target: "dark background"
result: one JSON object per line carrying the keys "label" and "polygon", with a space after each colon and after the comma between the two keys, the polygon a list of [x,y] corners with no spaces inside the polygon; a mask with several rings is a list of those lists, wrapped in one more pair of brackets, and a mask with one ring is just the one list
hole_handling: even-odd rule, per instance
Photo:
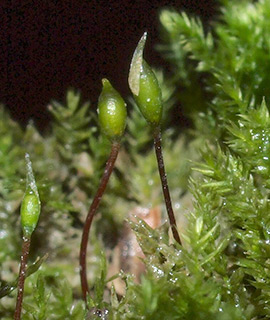
{"label": "dark background", "polygon": [[215,11],[214,0],[153,1],[108,1],[89,0],[63,1],[11,1],[8,6],[1,5],[0,58],[0,102],[4,103],[14,118],[25,125],[31,117],[40,129],[44,129],[49,119],[47,106],[52,98],[63,102],[68,86],[80,89],[83,95],[83,100],[90,100],[94,109],[101,89],[101,79],[106,76],[123,96],[129,95],[127,80],[129,66],[133,52],[139,39],[145,30],[149,32],[145,52],[146,60],[152,65],[163,65],[163,61],[154,47],[159,41],[159,27],[158,14],[161,8],[168,7],[185,10],[198,15],[204,20],[210,19]]}

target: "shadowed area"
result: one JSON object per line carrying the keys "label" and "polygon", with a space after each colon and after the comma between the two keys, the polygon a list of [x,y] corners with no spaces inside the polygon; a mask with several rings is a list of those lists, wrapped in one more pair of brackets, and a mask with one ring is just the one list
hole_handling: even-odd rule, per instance
{"label": "shadowed area", "polygon": [[32,117],[40,129],[45,128],[49,118],[46,108],[51,99],[63,100],[68,87],[81,89],[84,101],[90,99],[95,106],[101,87],[101,78],[107,77],[121,94],[125,96],[129,94],[127,79],[129,65],[133,52],[138,40],[145,30],[148,31],[148,41],[146,47],[146,57],[152,65],[161,65],[163,61],[154,49],[154,45],[159,41],[158,23],[158,12],[163,6],[187,10],[198,14],[204,19],[209,19],[215,12],[213,2],[209,0],[199,1],[167,1],[163,0],[155,1],[90,1],[81,0],[68,2],[50,1],[38,1],[34,3],[30,1],[15,1],[9,6],[2,5],[1,14],[3,20],[0,35],[1,50],[0,55],[1,88],[0,99],[7,107],[14,118],[24,124]]}

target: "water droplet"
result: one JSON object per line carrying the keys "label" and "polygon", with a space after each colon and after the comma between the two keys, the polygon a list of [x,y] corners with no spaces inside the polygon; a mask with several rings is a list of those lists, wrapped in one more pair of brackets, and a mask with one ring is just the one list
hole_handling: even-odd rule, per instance
{"label": "water droplet", "polygon": [[0,233],[0,239],[2,239],[6,237],[7,236],[7,232],[5,230],[1,230]]}
{"label": "water droplet", "polygon": [[160,269],[153,265],[151,267],[153,271],[157,277],[158,278],[160,278],[164,276],[164,274],[163,270]]}
{"label": "water droplet", "polygon": [[260,171],[264,171],[268,169],[264,166],[259,166],[256,168]]}
{"label": "water droplet", "polygon": [[177,202],[176,204],[175,202],[175,209],[180,209],[181,205],[181,204]]}

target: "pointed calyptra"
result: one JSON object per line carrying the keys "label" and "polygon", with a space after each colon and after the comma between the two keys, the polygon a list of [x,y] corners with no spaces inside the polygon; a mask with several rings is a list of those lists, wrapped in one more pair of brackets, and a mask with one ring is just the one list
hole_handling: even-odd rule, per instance
{"label": "pointed calyptra", "polygon": [[34,176],[30,159],[29,154],[26,153],[25,157],[26,161],[26,169],[27,173],[26,180],[26,190],[22,201],[21,208],[20,213],[21,211],[21,223],[24,237],[29,238],[36,227],[39,218],[40,212],[40,201],[38,192]]}
{"label": "pointed calyptra", "polygon": [[141,112],[147,121],[151,126],[155,127],[159,126],[162,116],[162,99],[161,90],[156,77],[154,73],[150,67],[143,58],[143,52],[147,35],[147,33],[145,32],[139,42],[135,50],[131,63],[128,81],[135,100]]}

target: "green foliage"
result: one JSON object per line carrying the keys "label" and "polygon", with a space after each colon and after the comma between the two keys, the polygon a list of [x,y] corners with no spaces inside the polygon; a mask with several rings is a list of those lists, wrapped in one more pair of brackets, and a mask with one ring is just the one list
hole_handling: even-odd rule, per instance
{"label": "green foliage", "polygon": [[[17,288],[18,280],[19,279],[15,279],[17,280],[11,283],[5,283],[4,280],[0,288],[0,298],[1,298],[9,294],[16,288]],[[43,262],[44,262],[48,255],[44,255],[42,258],[38,258],[33,264],[27,267],[26,273],[26,277],[30,277],[29,276],[37,271]]]}
{"label": "green foliage", "polygon": [[[189,257],[195,266],[193,274],[200,265],[200,272],[206,272],[221,291],[215,293],[215,301],[220,300],[219,308],[225,311],[219,317],[231,318],[236,305],[235,318],[240,319],[258,319],[270,317],[268,299],[269,292],[268,261],[268,206],[269,170],[268,143],[269,112],[267,108],[269,93],[264,81],[268,81],[269,72],[267,70],[269,48],[266,36],[269,32],[269,25],[266,18],[270,1],[260,1],[253,4],[248,1],[228,2],[221,10],[222,14],[211,25],[204,28],[199,21],[184,14],[166,11],[162,12],[161,19],[168,41],[161,49],[176,66],[174,81],[181,80],[182,94],[179,98],[186,110],[190,104],[190,90],[198,91],[191,97],[194,108],[188,111],[194,122],[196,140],[208,145],[202,155],[204,160],[195,165],[195,170],[202,174],[201,178],[192,180],[191,189],[195,199],[194,210],[188,217],[188,227],[184,236],[185,247],[188,249]],[[225,301],[229,306],[223,307]],[[204,96],[203,105],[200,99]],[[190,79],[196,80],[190,83]]]}
{"label": "green foliage", "polygon": [[[15,178],[20,169],[20,164],[24,169],[23,154],[20,148],[16,147],[14,141],[19,141],[22,132],[19,126],[11,120],[5,110],[0,106],[0,168],[1,166],[0,175],[0,209],[1,213],[0,218],[0,265],[8,259],[17,257],[16,253],[20,248],[20,237],[14,231],[14,226],[19,219],[12,213],[19,207],[20,203],[17,199],[22,195],[18,191],[18,180]],[[11,186],[12,184],[16,185],[13,189]]]}
{"label": "green foliage", "polygon": [[57,140],[60,153],[63,158],[71,161],[73,155],[81,152],[86,149],[87,145],[88,137],[89,139],[92,130],[87,130],[91,127],[90,124],[89,109],[90,105],[88,102],[83,104],[81,107],[80,102],[80,93],[75,91],[71,89],[68,91],[66,99],[66,105],[62,105],[56,101],[52,101],[52,103],[49,107],[49,110],[55,119],[53,127],[54,136]]}
{"label": "green foliage", "polygon": [[[193,117],[201,133],[205,136],[219,137],[223,132],[223,128],[227,121],[234,120],[238,113],[244,114],[249,107],[254,107],[261,103],[263,95],[268,103],[269,91],[267,83],[269,83],[269,70],[270,66],[268,57],[269,51],[269,41],[268,36],[270,29],[268,18],[270,4],[268,0],[253,3],[247,0],[237,2],[227,1],[225,7],[221,8],[221,14],[216,21],[212,22],[210,26],[204,28],[202,24],[198,19],[189,17],[184,13],[164,10],[160,17],[166,42],[161,49],[176,67],[174,70],[176,82],[180,80],[183,87],[179,96],[184,106],[191,114],[195,111]],[[197,117],[197,110],[204,110],[204,115]],[[206,120],[209,128],[204,132]],[[210,101],[211,111],[207,110]]]}
{"label": "green foliage", "polygon": [[71,286],[67,281],[59,276],[55,270],[44,270],[35,275],[30,284],[28,284],[25,290],[28,294],[24,304],[25,314],[22,319],[31,320],[59,319],[71,319],[76,320],[83,319],[86,314],[86,310],[82,301],[74,303],[74,300]]}

